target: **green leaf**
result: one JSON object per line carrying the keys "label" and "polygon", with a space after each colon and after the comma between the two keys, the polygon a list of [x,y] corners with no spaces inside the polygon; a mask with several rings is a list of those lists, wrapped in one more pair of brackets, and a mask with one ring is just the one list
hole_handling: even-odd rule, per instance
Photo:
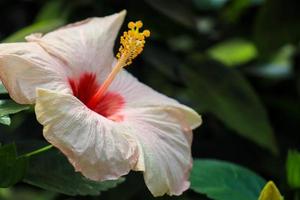
{"label": "green leaf", "polygon": [[[39,12],[37,16],[35,21],[38,22],[43,21],[47,21],[53,19],[58,19],[67,14],[69,10],[68,9],[64,9],[63,11],[63,5],[64,1],[60,0],[54,0],[46,2],[46,3]],[[63,12],[63,15],[62,14]]]}
{"label": "green leaf", "polygon": [[191,189],[197,192],[205,194],[209,197],[215,200],[257,200],[259,196],[260,192],[264,185],[265,185],[266,181],[253,172],[241,166],[234,164],[228,162],[215,160],[204,159],[202,160],[195,160],[190,179],[191,183]]}
{"label": "green leaf", "polygon": [[29,106],[27,105],[22,105],[18,104],[11,100],[0,100],[0,117],[6,116],[10,114],[14,114],[22,111],[25,110],[29,109]]}
{"label": "green leaf", "polygon": [[114,187],[124,181],[124,178],[114,181],[110,181],[98,182],[89,180],[81,175],[80,173],[76,172],[67,160],[67,158],[55,149],[52,149],[48,151],[41,154],[37,155],[31,157],[29,165],[28,172],[24,180],[25,182],[44,189],[61,193],[68,195],[99,195],[101,191],[104,191]]}
{"label": "green leaf", "polygon": [[0,81],[0,94],[7,94],[8,93],[6,89],[2,83]]}
{"label": "green leaf", "polygon": [[252,60],[257,57],[257,52],[255,47],[254,44],[249,41],[242,39],[230,39],[232,40],[225,41],[216,45],[212,47],[208,50],[208,55],[212,58],[224,64],[224,65],[231,66],[240,65],[248,62]]}
{"label": "green leaf", "polygon": [[251,140],[259,145],[268,149],[277,154],[278,151],[272,128],[269,122],[266,111],[253,89],[246,79],[236,70],[222,66],[217,63],[209,61],[196,61],[197,58],[195,58],[190,64],[194,69],[192,70],[186,69],[187,83],[189,87],[189,95],[193,100],[201,105],[202,112],[209,112],[214,114],[228,126],[242,136]]}
{"label": "green leaf", "polygon": [[16,148],[14,144],[11,144],[0,147],[0,187],[9,187],[20,181],[23,178],[27,168],[27,161],[28,161],[26,157],[17,157],[17,155]]}
{"label": "green leaf", "polygon": [[197,8],[197,9],[206,11],[213,10],[218,10],[224,6],[228,1],[229,0],[193,0],[194,3]]}
{"label": "green leaf", "polygon": [[0,124],[8,125],[8,127],[11,123],[11,120],[9,116],[4,116],[0,117]]}
{"label": "green leaf", "polygon": [[61,19],[53,19],[51,20],[41,21],[33,24],[22,29],[13,34],[7,38],[2,41],[7,43],[10,42],[19,42],[24,41],[24,39],[27,35],[38,32],[41,33],[45,33],[53,30],[61,26],[65,23],[65,21]]}
{"label": "green leaf", "polygon": [[300,154],[298,151],[294,150],[289,150],[286,163],[286,169],[287,179],[289,186],[296,189],[300,189]]}
{"label": "green leaf", "polygon": [[274,0],[266,0],[258,15],[256,19],[254,33],[255,38],[257,46],[261,52],[267,55],[270,55],[284,44],[291,43],[298,45],[300,38],[300,27],[298,26],[300,23],[300,1],[296,1]]}

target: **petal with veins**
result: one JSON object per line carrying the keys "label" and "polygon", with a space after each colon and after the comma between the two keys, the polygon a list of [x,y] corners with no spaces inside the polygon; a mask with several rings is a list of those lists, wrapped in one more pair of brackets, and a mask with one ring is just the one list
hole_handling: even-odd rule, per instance
{"label": "petal with veins", "polygon": [[63,68],[58,62],[47,54],[39,45],[32,43],[10,43],[8,44],[0,44],[0,78],[8,91],[10,95],[16,102],[24,104],[33,104],[35,101],[35,91],[36,87],[41,87],[50,89],[54,90],[58,90],[66,93],[71,92],[69,88],[65,83],[64,73]]}
{"label": "petal with veins", "polygon": [[93,180],[109,180],[116,179],[123,175],[127,174],[136,163],[138,158],[138,153],[135,140],[129,135],[130,129],[124,125],[116,123],[105,118],[89,109],[77,99],[73,96],[68,94],[63,94],[52,91],[41,89],[37,89],[37,99],[35,108],[38,121],[44,126],[43,136],[51,143],[62,151],[66,155],[77,171],[79,171],[85,176]]}
{"label": "petal with veins", "polygon": [[126,11],[122,11],[122,12],[102,18],[92,18],[66,26],[62,28],[47,34],[42,37],[35,34],[27,37],[27,40],[38,42],[47,52],[63,61],[69,68],[70,76],[78,76],[84,71],[96,73],[102,81],[111,69],[112,62],[114,57],[113,52],[113,48],[116,37],[125,17]]}
{"label": "petal with veins", "polygon": [[[72,165],[86,177],[93,180],[112,180],[126,174],[132,169],[138,171],[143,171],[146,184],[154,196],[160,196],[166,193],[170,195],[179,195],[189,187],[188,175],[192,165],[191,150],[192,130],[202,123],[201,117],[193,110],[141,83],[125,70],[121,70],[108,89],[109,97],[95,100],[97,107],[89,106],[88,102],[101,89],[101,85],[114,65],[113,47],[116,36],[127,12],[124,11],[104,18],[93,18],[77,23],[69,25],[43,36],[39,34],[33,34],[27,37],[28,43],[0,44],[0,78],[14,100],[20,103],[36,103],[35,110],[38,121],[44,126],[43,134],[48,141],[63,152],[68,158]],[[112,101],[118,97],[119,101]],[[91,109],[84,104],[85,102]]]}
{"label": "petal with veins", "polygon": [[125,100],[125,109],[149,107],[173,107],[179,112],[176,112],[177,117],[185,119],[191,129],[195,129],[197,127],[202,123],[201,116],[192,109],[182,104],[177,101],[162,94],[157,92],[148,86],[138,81],[138,80],[125,70],[120,72],[109,88],[110,91],[119,93]]}
{"label": "petal with veins", "polygon": [[202,123],[201,116],[197,114],[194,110],[166,96],[155,91],[151,88],[141,83],[135,78],[127,72],[124,69],[117,77],[109,88],[110,91],[117,92],[125,99],[125,107],[120,114],[124,116],[124,122],[134,130],[130,133],[135,136],[140,150],[138,162],[134,169],[140,171],[144,171],[144,178],[147,186],[154,196],[161,196],[166,193],[170,195],[179,195],[189,187],[188,177],[192,164],[191,152],[192,132],[191,130],[197,127]]}
{"label": "petal with veins", "polygon": [[144,171],[144,177],[146,185],[154,196],[161,196],[166,193],[170,195],[179,195],[189,187],[189,172],[192,166],[191,149],[191,139],[192,135],[191,131],[187,131],[180,124],[186,124],[185,121],[181,122],[174,116],[174,112],[177,112],[174,107],[145,107],[135,109],[127,110],[126,115],[126,123],[134,130],[130,133],[135,136],[139,144],[140,156],[137,164],[135,170]]}

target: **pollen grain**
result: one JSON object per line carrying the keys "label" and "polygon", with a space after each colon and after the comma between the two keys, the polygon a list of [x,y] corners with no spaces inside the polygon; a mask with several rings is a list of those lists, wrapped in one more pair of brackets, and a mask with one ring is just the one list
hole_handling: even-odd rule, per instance
{"label": "pollen grain", "polygon": [[136,22],[130,22],[128,23],[128,27],[130,30],[124,32],[123,35],[120,40],[121,45],[119,49],[119,51],[117,55],[118,60],[123,63],[123,67],[131,64],[133,59],[137,57],[143,50],[145,43],[145,38],[150,36],[150,32],[149,30],[145,30],[141,32],[140,33],[140,28],[144,27],[142,21],[138,21]]}

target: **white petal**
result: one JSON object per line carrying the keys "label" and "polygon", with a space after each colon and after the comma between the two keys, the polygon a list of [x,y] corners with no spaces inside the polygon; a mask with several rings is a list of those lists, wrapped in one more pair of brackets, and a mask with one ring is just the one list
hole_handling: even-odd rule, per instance
{"label": "white petal", "polygon": [[140,156],[137,164],[135,170],[144,171],[144,177],[146,185],[154,196],[161,196],[166,193],[170,195],[180,195],[184,191],[188,189],[190,184],[188,180],[190,170],[192,165],[191,154],[191,141],[192,135],[191,131],[185,131],[178,119],[174,115],[174,108],[168,107],[151,107],[147,108],[143,108],[127,110],[126,123],[133,128],[132,135],[134,135],[139,142]]}
{"label": "white petal", "polygon": [[19,103],[26,104],[30,104],[34,103],[35,99],[35,91],[36,87],[39,87],[70,92],[65,78],[63,69],[60,64],[46,53],[39,45],[32,43],[10,43],[8,44],[0,44],[0,78],[7,89],[10,95],[13,99]]}
{"label": "white petal", "polygon": [[76,76],[84,72],[94,72],[102,76],[106,76],[109,71],[110,71],[113,60],[113,48],[115,40],[126,13],[126,11],[122,11],[122,12],[112,15],[100,18],[92,18],[66,26],[55,31],[49,33],[42,37],[38,35],[32,35],[27,37],[27,40],[37,42],[42,46],[52,55],[63,61],[65,65],[72,69],[72,76]]}
{"label": "white petal", "polygon": [[108,90],[119,93],[125,100],[125,107],[119,114],[124,115],[124,123],[133,128],[130,134],[134,135],[139,143],[140,156],[137,164],[134,170],[144,171],[144,176],[146,184],[154,196],[161,196],[166,193],[170,195],[179,195],[189,187],[188,177],[192,164],[191,152],[192,132],[191,130],[197,127],[202,123],[201,116],[197,114],[193,109],[181,104],[177,101],[155,91],[149,87],[141,83],[134,77],[124,70],[117,77]]}
{"label": "white petal", "polygon": [[90,110],[72,95],[62,94],[48,90],[38,89],[37,94],[36,114],[38,120],[44,127],[44,137],[51,143],[62,151],[68,158],[75,168],[85,176],[93,180],[107,180],[116,179],[123,175],[127,174],[137,161],[138,155],[137,147],[135,141],[126,133],[130,130],[124,126],[113,122]]}
{"label": "white petal", "polygon": [[185,118],[190,129],[193,129],[197,127],[202,123],[201,116],[197,114],[194,110],[182,104],[177,101],[162,94],[157,92],[148,86],[138,81],[138,80],[125,70],[120,72],[120,73],[113,82],[109,89],[111,91],[118,93],[125,98],[125,109],[135,108],[150,107],[173,107],[177,110],[175,114],[180,118]]}

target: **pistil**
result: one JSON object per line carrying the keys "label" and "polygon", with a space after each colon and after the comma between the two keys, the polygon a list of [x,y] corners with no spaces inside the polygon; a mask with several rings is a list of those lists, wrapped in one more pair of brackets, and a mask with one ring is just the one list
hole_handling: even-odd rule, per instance
{"label": "pistil", "polygon": [[117,75],[121,70],[124,67],[131,64],[133,59],[137,57],[142,51],[145,43],[145,38],[150,36],[150,31],[148,30],[144,30],[143,32],[139,32],[139,30],[143,25],[141,21],[136,21],[138,22],[130,22],[128,25],[129,31],[125,31],[121,37],[120,41],[121,45],[119,49],[119,51],[117,55],[118,60],[116,64],[113,68],[111,72],[106,79],[101,85],[100,87],[87,104],[88,107],[92,109],[96,107],[103,97],[107,91],[109,87]]}

